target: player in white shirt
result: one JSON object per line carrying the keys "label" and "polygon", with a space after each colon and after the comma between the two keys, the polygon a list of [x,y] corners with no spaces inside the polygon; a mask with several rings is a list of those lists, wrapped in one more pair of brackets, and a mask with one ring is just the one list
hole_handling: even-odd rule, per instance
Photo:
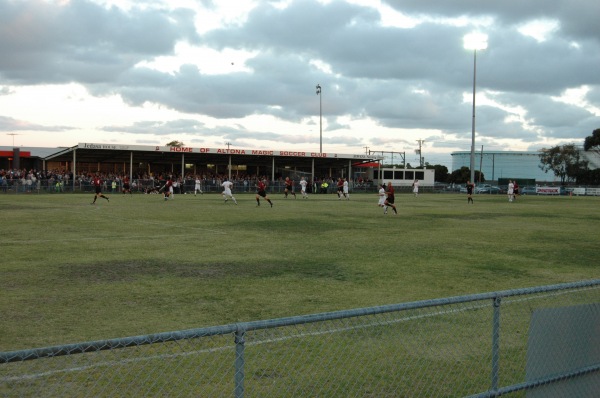
{"label": "player in white shirt", "polygon": [[514,198],[514,183],[510,180],[509,180],[507,192],[509,202],[513,202]]}
{"label": "player in white shirt", "polygon": [[236,205],[238,204],[232,193],[233,183],[225,179],[223,183],[222,182],[222,186],[224,190],[222,194],[224,198],[224,199],[225,204],[228,200],[228,196],[229,197],[233,200]]}
{"label": "player in white shirt", "polygon": [[379,195],[379,199],[378,206],[380,207],[384,207],[385,204],[386,194],[385,184],[382,184],[380,187],[378,194]]}
{"label": "player in white shirt", "polygon": [[195,197],[198,191],[202,196],[203,192],[201,189],[201,180],[199,176],[196,176],[195,183],[194,193]]}
{"label": "player in white shirt", "polygon": [[343,183],[343,196],[347,199],[345,200],[349,200],[349,184],[347,179],[345,179]]}
{"label": "player in white shirt", "polygon": [[417,179],[415,179],[412,185],[413,189],[414,196],[416,197],[418,196],[419,186],[419,180]]}
{"label": "player in white shirt", "polygon": [[169,199],[172,200],[174,199],[174,189],[178,186],[178,182],[177,181],[173,181],[171,186],[169,188],[169,192],[170,194]]}
{"label": "player in white shirt", "polygon": [[307,197],[306,189],[307,185],[307,182],[304,177],[302,177],[299,183],[301,186],[301,191],[303,199],[306,199]]}

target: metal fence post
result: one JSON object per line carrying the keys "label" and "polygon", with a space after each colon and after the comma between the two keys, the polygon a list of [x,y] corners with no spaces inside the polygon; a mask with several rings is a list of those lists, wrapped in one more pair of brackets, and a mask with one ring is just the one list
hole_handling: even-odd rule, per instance
{"label": "metal fence post", "polygon": [[498,391],[499,373],[500,347],[500,313],[501,297],[498,296],[494,298],[493,309],[493,318],[492,341],[492,358],[491,381],[491,391]]}
{"label": "metal fence post", "polygon": [[238,329],[235,333],[235,346],[236,344],[235,353],[236,354],[235,361],[234,377],[235,387],[234,394],[235,398],[244,398],[244,370],[245,360],[244,356],[245,342],[245,331]]}

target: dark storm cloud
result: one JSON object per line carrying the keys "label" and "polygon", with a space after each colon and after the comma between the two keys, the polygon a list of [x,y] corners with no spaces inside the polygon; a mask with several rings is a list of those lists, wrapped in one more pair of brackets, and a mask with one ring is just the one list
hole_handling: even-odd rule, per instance
{"label": "dark storm cloud", "polygon": [[[229,24],[200,35],[195,31],[193,10],[143,7],[149,3],[140,1],[130,10],[102,7],[90,1],[75,0],[60,6],[48,1],[0,1],[0,77],[4,86],[76,82],[82,84],[95,96],[119,95],[126,103],[136,107],[150,102],[191,115],[176,122],[140,122],[130,126],[103,126],[103,130],[152,135],[189,134],[195,140],[212,134],[227,140],[313,144],[318,140],[318,125],[308,125],[313,131],[263,132],[248,131],[244,126],[210,128],[191,119],[202,114],[219,119],[239,119],[254,115],[267,115],[298,124],[319,115],[319,99],[328,133],[323,142],[359,147],[380,142],[369,134],[335,135],[335,131],[345,127],[336,117],[369,118],[382,128],[437,131],[425,139],[432,145],[469,148],[471,129],[471,103],[468,99],[473,85],[473,52],[463,48],[463,38],[480,18],[489,18],[493,23],[478,28],[489,35],[489,48],[477,53],[477,91],[494,97],[502,107],[483,105],[477,106],[477,133],[491,144],[505,137],[530,142],[547,138],[580,139],[599,127],[597,117],[581,108],[551,100],[568,89],[585,85],[591,88],[586,98],[592,106],[600,107],[598,66],[600,62],[600,2],[588,0],[544,0],[491,2],[468,0],[445,1],[419,0],[384,1],[399,12],[412,17],[428,16],[412,28],[383,26],[376,10],[335,0],[326,4],[308,0],[294,1],[287,7],[277,8],[270,2],[261,2],[241,24]],[[212,60],[199,59],[170,73],[135,65],[173,54],[178,42],[186,42],[218,50],[234,49],[257,52],[243,65],[249,70],[218,74],[203,74],[197,66]],[[519,26],[539,18],[558,21],[557,29],[543,42],[519,33]],[[514,120],[514,114],[502,108],[524,108],[527,125]],[[460,25],[441,22],[464,16],[469,23]],[[331,74],[314,66],[317,60],[331,69]],[[399,137],[397,142],[413,147],[416,142]],[[320,98],[315,93],[315,84],[323,86]],[[208,0],[201,3],[211,9],[216,2]],[[10,95],[8,89],[1,88],[1,95]]]}
{"label": "dark storm cloud", "polygon": [[600,106],[600,86],[595,86],[597,87],[590,87],[590,91],[586,94],[586,98],[588,102],[596,104],[596,106]]}
{"label": "dark storm cloud", "polygon": [[[247,24],[239,29],[215,32],[206,36],[206,41],[218,47],[223,46],[254,49],[271,49],[273,59],[288,46],[288,51],[323,60],[332,66],[332,70],[346,78],[364,78],[376,81],[397,80],[400,85],[403,80],[423,79],[460,87],[469,87],[471,76],[470,69],[471,59],[463,48],[463,36],[473,28],[424,23],[412,29],[381,27],[373,21],[369,24],[353,23],[360,17],[366,19],[360,8],[347,6],[328,6],[320,7],[313,5],[316,9],[308,7],[297,12],[294,7],[281,11],[259,8],[251,13]],[[492,30],[489,49],[480,54],[480,64],[489,67],[487,83],[491,89],[524,90],[547,93],[585,82],[597,83],[600,79],[593,66],[600,63],[600,53],[597,44],[587,43],[591,47],[586,51],[573,47],[568,40],[561,39],[540,43],[513,30]],[[297,35],[298,31],[307,32],[303,35]],[[266,23],[275,20],[279,23]],[[302,27],[295,31],[294,26]]]}
{"label": "dark storm cloud", "polygon": [[[282,64],[291,69],[290,75],[307,76],[310,71],[297,66],[311,58],[319,59],[330,65],[335,76],[316,77],[323,87],[323,95],[327,98],[328,116],[347,114],[362,114],[374,117],[383,125],[391,127],[422,128],[468,129],[469,104],[461,103],[462,92],[469,91],[472,84],[472,58],[463,47],[463,36],[473,28],[429,23],[423,23],[412,29],[381,27],[372,12],[365,12],[362,8],[333,2],[326,6],[305,2],[281,11],[261,6],[250,13],[247,24],[240,28],[209,33],[204,39],[218,48],[228,47],[271,50],[260,58],[260,63],[252,64],[255,80],[268,73],[275,79],[261,82],[271,91],[290,92],[278,86],[283,80],[276,74]],[[489,48],[479,54],[478,71],[478,90],[558,95],[566,89],[584,84],[598,84],[600,79],[594,66],[600,64],[600,49],[596,42],[587,42],[587,49],[574,46],[569,40],[562,38],[541,42],[521,34],[516,29],[490,28]],[[516,15],[522,15],[513,22],[522,23],[525,16],[540,17],[535,9],[518,5]],[[405,88],[420,85],[430,86],[432,97],[425,98]],[[482,109],[482,122],[499,123],[503,120],[501,110],[485,117],[486,109]],[[280,56],[286,48],[298,56],[298,63],[286,64],[287,56]],[[475,7],[467,14],[485,16],[494,11],[484,7]],[[444,15],[451,17],[464,15],[460,4]],[[314,114],[314,108],[295,108],[307,115]],[[507,20],[512,15],[509,10],[498,15]],[[434,8],[434,12],[443,13],[446,8]],[[339,87],[334,91],[328,90],[332,85]],[[463,2],[466,8],[472,2]],[[279,104],[289,105],[282,99]],[[422,7],[424,14],[430,9]],[[302,92],[298,86],[294,92]],[[356,83],[359,78],[364,84]]]}
{"label": "dark storm cloud", "polygon": [[5,82],[27,84],[60,83],[75,81],[82,83],[110,82],[137,63],[151,56],[170,54],[177,40],[187,39],[193,42],[197,41],[193,23],[193,14],[179,10],[172,11],[135,9],[129,13],[114,7],[107,9],[88,1],[74,0],[61,7],[49,2],[37,1],[0,1],[0,53],[11,55],[0,57],[0,75]]}
{"label": "dark storm cloud", "polygon": [[585,49],[578,48],[561,38],[557,38],[540,43],[532,38],[523,36],[515,33],[502,31],[494,34],[490,39],[489,48],[479,54],[478,70],[479,74],[479,84],[486,88],[511,92],[525,92],[558,95],[564,89],[585,84],[600,84],[600,76],[595,71],[596,65],[600,65],[600,43],[589,43]]}
{"label": "dark storm cloud", "polygon": [[553,1],[541,0],[506,0],[497,2],[474,0],[455,0],[451,1],[429,0],[381,0],[396,10],[409,15],[423,15],[450,18],[455,18],[463,16],[472,17],[492,17],[504,25],[518,25],[534,20],[544,19],[559,20],[562,33],[572,39],[580,39],[591,38],[597,41],[600,40],[600,27],[596,21],[600,13],[600,2],[592,0],[557,0]]}

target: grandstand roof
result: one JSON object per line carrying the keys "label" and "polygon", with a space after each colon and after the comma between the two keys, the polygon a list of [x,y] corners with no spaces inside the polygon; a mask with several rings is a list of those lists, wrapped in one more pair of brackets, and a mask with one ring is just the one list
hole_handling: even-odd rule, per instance
{"label": "grandstand roof", "polygon": [[270,166],[275,162],[279,168],[288,165],[298,167],[310,168],[314,162],[316,168],[344,168],[358,160],[366,162],[380,160],[379,156],[333,153],[325,153],[298,151],[245,149],[228,148],[187,147],[126,145],[116,144],[80,143],[76,146],[68,148],[58,148],[52,153],[42,158],[47,161],[73,161],[86,163],[101,162],[115,163],[148,162],[153,164],[184,163],[228,164],[231,158],[231,164],[263,165]]}
{"label": "grandstand roof", "polygon": [[33,157],[44,158],[57,152],[64,150],[66,148],[57,147],[53,148],[39,147],[27,147],[21,146],[17,147],[7,146],[0,146],[0,153],[10,152],[12,157],[12,153],[15,148],[19,149],[21,153],[29,153],[29,156]]}

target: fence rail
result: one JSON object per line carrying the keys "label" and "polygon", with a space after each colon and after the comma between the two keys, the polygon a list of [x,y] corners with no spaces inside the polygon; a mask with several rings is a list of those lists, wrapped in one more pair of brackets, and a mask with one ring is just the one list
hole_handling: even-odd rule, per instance
{"label": "fence rail", "polygon": [[419,397],[460,396],[485,397],[507,396],[560,397],[566,396],[595,397],[600,385],[600,279],[581,282],[495,292],[243,323],[0,353],[0,396],[113,396],[294,397]]}
{"label": "fence rail", "polygon": [[[8,194],[37,193],[48,193],[52,194],[61,193],[92,193],[96,190],[90,181],[79,180],[75,182],[63,180],[59,181],[39,180],[29,183],[24,180],[6,180],[0,187],[0,193]],[[151,193],[164,185],[164,181],[149,179],[133,179],[130,190],[134,193]],[[234,180],[233,193],[256,193],[255,181]],[[367,192],[372,193],[377,192],[378,188],[376,183],[357,183],[351,182],[349,186],[350,192],[357,193]],[[182,182],[178,182],[174,188],[174,194],[195,193],[195,180],[186,179]],[[220,180],[204,180],[201,184],[201,190],[206,193],[219,193],[223,191]],[[104,193],[109,194],[122,193],[122,180],[114,180],[115,183],[113,187],[113,180],[106,180],[102,189]],[[279,181],[270,181],[266,191],[272,193],[283,193],[285,189],[285,182]],[[322,193],[319,184],[308,184],[307,193]],[[337,191],[337,186],[331,181],[325,193],[333,193]],[[294,190],[299,193],[301,188],[297,180]],[[433,190],[433,187],[424,187],[422,191]],[[406,187],[407,192],[410,187]]]}
{"label": "fence rail", "polygon": [[[94,193],[94,188],[90,181],[77,179],[74,184],[71,180],[59,180],[39,179],[35,181],[20,179],[0,180],[0,194],[45,193]],[[600,187],[591,186],[587,187],[533,187],[534,191],[526,194],[545,195],[600,196]],[[164,181],[153,179],[136,179],[132,180],[131,189],[132,193],[145,193],[164,185]],[[418,193],[459,193],[462,185],[437,184],[431,185],[421,185]],[[376,193],[379,189],[378,182],[369,181],[363,182],[349,181],[349,193]],[[234,180],[234,193],[252,193],[256,191],[255,180]],[[329,186],[323,191],[319,182],[307,184],[307,193],[337,193],[336,181],[329,180]],[[201,185],[202,191],[208,193],[222,193],[221,180],[204,179]],[[106,179],[103,188],[103,192],[108,194],[121,192],[123,188],[121,179]],[[185,179],[175,187],[175,194],[194,193],[195,189],[195,180]],[[285,186],[284,182],[279,180],[269,182],[267,191],[271,193],[283,193]],[[394,187],[398,193],[412,193],[412,185],[399,185]],[[295,180],[295,192],[300,192],[299,181]],[[506,190],[497,193],[504,195]]]}

